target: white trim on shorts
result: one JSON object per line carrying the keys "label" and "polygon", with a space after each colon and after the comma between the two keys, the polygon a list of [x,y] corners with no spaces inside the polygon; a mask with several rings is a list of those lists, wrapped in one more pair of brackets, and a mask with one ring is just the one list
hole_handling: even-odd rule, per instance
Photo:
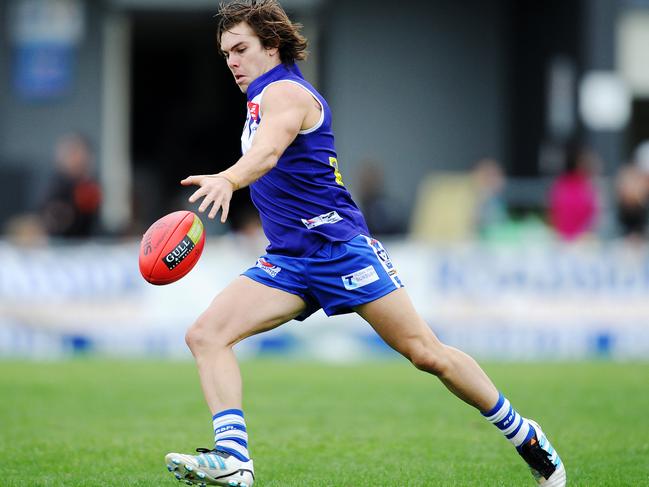
{"label": "white trim on shorts", "polygon": [[[377,259],[381,264],[383,268],[387,274],[391,279],[396,288],[400,288],[404,286],[397,277],[396,269],[393,264],[391,269],[388,267],[387,262],[392,262],[387,252],[380,241],[367,236],[361,234],[362,238],[363,236],[368,244],[375,254]],[[387,261],[383,261],[380,257],[378,253],[377,248],[372,245],[372,240],[378,243],[380,247],[385,253]]]}

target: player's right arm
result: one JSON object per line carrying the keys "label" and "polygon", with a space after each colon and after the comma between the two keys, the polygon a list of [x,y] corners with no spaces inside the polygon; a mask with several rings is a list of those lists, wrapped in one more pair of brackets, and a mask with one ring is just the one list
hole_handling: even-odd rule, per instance
{"label": "player's right arm", "polygon": [[213,219],[221,208],[221,222],[225,222],[229,211],[229,206],[233,191],[254,182],[273,168],[283,153],[298,135],[299,131],[314,124],[313,120],[319,119],[319,113],[310,94],[300,87],[292,83],[276,83],[268,87],[264,95],[261,108],[262,118],[250,148],[236,163],[224,172],[212,175],[189,176],[180,182],[184,185],[196,185],[200,186],[188,200],[193,203],[203,198],[198,211],[203,212],[212,206],[207,217]]}

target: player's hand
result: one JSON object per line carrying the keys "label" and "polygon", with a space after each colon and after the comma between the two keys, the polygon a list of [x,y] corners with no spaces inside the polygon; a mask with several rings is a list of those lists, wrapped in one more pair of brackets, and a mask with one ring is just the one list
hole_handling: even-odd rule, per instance
{"label": "player's hand", "polygon": [[200,186],[188,199],[190,203],[194,203],[201,198],[204,198],[197,210],[201,213],[205,212],[212,204],[212,207],[208,214],[208,218],[214,219],[221,208],[221,222],[224,223],[227,219],[230,203],[234,189],[232,184],[227,178],[217,175],[193,175],[181,180],[181,184],[185,186],[195,185]]}

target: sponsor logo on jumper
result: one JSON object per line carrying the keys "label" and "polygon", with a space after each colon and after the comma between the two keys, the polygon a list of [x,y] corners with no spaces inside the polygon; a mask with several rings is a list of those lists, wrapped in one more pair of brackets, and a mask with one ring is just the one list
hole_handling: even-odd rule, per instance
{"label": "sponsor logo on jumper", "polygon": [[172,270],[184,260],[195,246],[194,242],[189,238],[186,234],[177,246],[165,256],[163,260],[168,269]]}
{"label": "sponsor logo on jumper", "polygon": [[331,212],[307,219],[301,219],[302,223],[308,228],[306,229],[312,229],[318,226],[325,224],[333,224],[338,222],[342,220],[342,217],[335,211],[331,211]]}
{"label": "sponsor logo on jumper", "polygon": [[347,290],[351,290],[359,288],[379,280],[379,276],[373,266],[371,265],[367,267],[350,274],[341,277],[344,285]]}
{"label": "sponsor logo on jumper", "polygon": [[259,108],[260,108],[259,104],[250,101],[247,103],[248,111],[252,120],[257,121],[258,121],[259,117]]}
{"label": "sponsor logo on jumper", "polygon": [[259,258],[257,261],[255,266],[263,270],[273,278],[281,271],[281,267],[273,264],[264,258]]}
{"label": "sponsor logo on jumper", "polygon": [[243,141],[245,145],[246,149],[245,150],[249,150],[251,144],[257,129],[259,125],[258,121],[253,121],[255,120],[250,119],[246,125],[247,135],[244,134]]}

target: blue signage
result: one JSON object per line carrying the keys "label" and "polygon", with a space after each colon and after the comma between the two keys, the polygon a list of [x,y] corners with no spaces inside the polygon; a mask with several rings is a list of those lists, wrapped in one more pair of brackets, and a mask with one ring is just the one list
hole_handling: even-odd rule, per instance
{"label": "blue signage", "polygon": [[74,46],[69,44],[61,44],[41,42],[17,45],[14,49],[14,85],[17,93],[23,97],[31,99],[38,99],[55,98],[68,94],[71,90],[73,79],[73,70],[76,55]]}

